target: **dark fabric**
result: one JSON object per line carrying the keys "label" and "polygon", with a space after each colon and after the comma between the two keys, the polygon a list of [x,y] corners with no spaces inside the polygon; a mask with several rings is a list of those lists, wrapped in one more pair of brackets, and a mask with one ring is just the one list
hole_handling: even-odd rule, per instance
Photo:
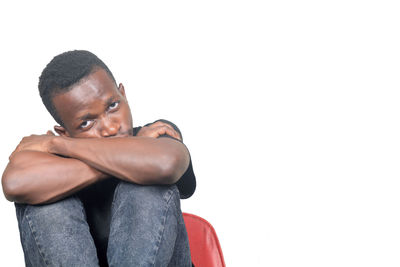
{"label": "dark fabric", "polygon": [[[96,247],[99,260],[100,266],[108,266],[106,256],[111,217],[110,213],[115,189],[120,180],[116,178],[109,178],[85,188],[79,192],[77,194],[83,203],[86,213],[87,219]],[[189,198],[194,193],[196,186],[196,181],[191,161],[191,159],[187,170],[176,184],[179,190],[181,199]],[[169,124],[183,137],[178,127],[174,123],[161,119],[154,122],[161,121]],[[135,137],[142,127],[136,127],[132,130]],[[181,142],[181,141],[167,135],[163,135],[158,138],[172,138]],[[144,125],[147,126],[153,123],[151,123]]]}
{"label": "dark fabric", "polygon": [[119,179],[114,178],[110,178],[87,187],[79,192],[78,195],[82,202],[86,213],[87,220],[96,248],[100,266],[108,266],[106,255],[110,228],[111,216],[111,206],[116,186],[119,182]]}

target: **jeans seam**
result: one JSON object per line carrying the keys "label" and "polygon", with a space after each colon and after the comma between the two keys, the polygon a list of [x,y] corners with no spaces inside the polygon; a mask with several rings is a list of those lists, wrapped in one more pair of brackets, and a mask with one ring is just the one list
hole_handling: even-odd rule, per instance
{"label": "jeans seam", "polygon": [[169,204],[171,199],[173,195],[173,188],[170,188],[168,192],[169,194],[168,198],[166,201],[166,208],[164,212],[163,217],[162,226],[159,232],[159,236],[158,237],[157,242],[155,245],[155,251],[152,266],[155,266],[155,261],[158,254],[159,250],[163,235],[164,235],[166,221],[168,216],[168,212],[170,208],[170,206]]}
{"label": "jeans seam", "polygon": [[29,228],[32,233],[32,235],[34,238],[35,244],[38,250],[39,254],[45,265],[46,266],[50,266],[47,262],[46,258],[40,247],[40,245],[37,239],[36,232],[34,229],[33,225],[30,219],[28,214],[24,215],[26,216],[28,223]]}

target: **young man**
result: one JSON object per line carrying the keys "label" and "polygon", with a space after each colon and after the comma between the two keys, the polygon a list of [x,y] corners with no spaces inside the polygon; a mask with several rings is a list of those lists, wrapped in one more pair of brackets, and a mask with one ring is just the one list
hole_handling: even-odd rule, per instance
{"label": "young man", "polygon": [[21,240],[27,266],[191,266],[189,245],[180,207],[180,198],[190,197],[195,189],[195,179],[188,150],[183,143],[179,129],[172,123],[162,120],[140,127],[133,128],[131,113],[123,84],[117,85],[111,72],[103,62],[90,52],[75,50],[56,56],[44,69],[39,80],[39,90],[43,103],[59,125],[54,127],[57,136],[50,131],[46,134],[24,137],[10,157],[10,161],[3,174],[2,180],[3,190],[7,199],[15,202]]}

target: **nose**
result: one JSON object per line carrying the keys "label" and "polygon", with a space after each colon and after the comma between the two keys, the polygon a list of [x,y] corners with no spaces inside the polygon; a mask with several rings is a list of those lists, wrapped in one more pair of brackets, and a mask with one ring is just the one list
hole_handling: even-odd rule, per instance
{"label": "nose", "polygon": [[109,137],[116,136],[118,133],[120,129],[120,125],[118,122],[110,120],[111,119],[104,119],[101,126],[100,133],[102,137]]}

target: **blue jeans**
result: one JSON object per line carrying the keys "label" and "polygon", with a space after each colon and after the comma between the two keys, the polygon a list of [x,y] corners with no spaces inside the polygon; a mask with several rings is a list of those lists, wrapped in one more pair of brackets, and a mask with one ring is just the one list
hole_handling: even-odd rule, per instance
{"label": "blue jeans", "polygon": [[[116,187],[111,208],[111,219],[107,253],[107,259],[110,266],[191,266],[190,252],[187,234],[180,208],[179,192],[176,186],[143,186],[121,181]],[[96,250],[86,218],[85,211],[81,199],[74,195],[51,204],[38,205],[15,204],[21,241],[25,257],[26,266],[99,266]]]}

